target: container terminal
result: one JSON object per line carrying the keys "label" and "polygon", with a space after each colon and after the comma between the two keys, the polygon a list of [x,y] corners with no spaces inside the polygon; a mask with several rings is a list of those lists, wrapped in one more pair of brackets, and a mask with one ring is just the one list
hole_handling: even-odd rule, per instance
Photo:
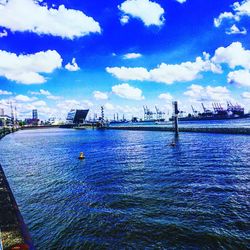
{"label": "container terminal", "polygon": [[[210,120],[222,120],[237,119],[250,118],[250,113],[245,114],[245,111],[243,107],[242,107],[238,104],[233,105],[232,103],[228,101],[227,104],[227,108],[223,108],[221,104],[219,103],[212,103],[212,105],[213,109],[207,109],[203,103],[201,103],[203,111],[204,112],[200,112],[196,110],[193,106],[191,106],[193,113],[194,114],[189,114],[186,116],[180,116],[179,119],[181,121],[189,121]],[[185,111],[180,111],[181,114],[185,113],[183,112]],[[172,118],[169,119],[172,120]]]}

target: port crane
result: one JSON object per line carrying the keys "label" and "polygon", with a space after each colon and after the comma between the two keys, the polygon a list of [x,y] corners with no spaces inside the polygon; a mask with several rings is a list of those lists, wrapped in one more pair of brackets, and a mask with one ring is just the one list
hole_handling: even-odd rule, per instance
{"label": "port crane", "polygon": [[194,109],[193,105],[191,105],[192,110],[194,115],[197,115],[198,113],[198,111]]}
{"label": "port crane", "polygon": [[156,114],[150,110],[147,106],[143,106],[144,112],[144,120],[152,120],[154,115]]}
{"label": "port crane", "polygon": [[244,108],[240,106],[240,105],[236,103],[236,105],[234,105],[229,101],[227,101],[227,111],[230,112],[231,112],[236,115],[244,115]]}
{"label": "port crane", "polygon": [[202,107],[204,111],[204,114],[208,115],[212,115],[213,113],[213,112],[205,107],[203,103],[201,103]]}
{"label": "port crane", "polygon": [[156,113],[156,119],[159,120],[163,119],[165,114],[165,112],[158,110],[160,109],[156,106],[155,105]]}

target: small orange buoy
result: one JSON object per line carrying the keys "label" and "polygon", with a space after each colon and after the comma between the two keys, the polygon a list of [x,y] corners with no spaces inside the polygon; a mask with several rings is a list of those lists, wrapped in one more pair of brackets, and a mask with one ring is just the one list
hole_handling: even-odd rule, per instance
{"label": "small orange buoy", "polygon": [[77,158],[81,160],[85,158],[85,156],[83,152],[80,152],[80,156]]}

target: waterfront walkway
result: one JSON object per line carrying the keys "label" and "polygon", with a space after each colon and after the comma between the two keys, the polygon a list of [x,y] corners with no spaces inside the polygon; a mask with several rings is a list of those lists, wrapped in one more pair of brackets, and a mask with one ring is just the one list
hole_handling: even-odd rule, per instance
{"label": "waterfront walkway", "polygon": [[10,133],[11,133],[11,129],[9,128],[4,127],[0,127],[0,139],[4,137],[6,135]]}
{"label": "waterfront walkway", "polygon": [[0,164],[0,231],[0,248],[7,249],[34,249],[27,229],[17,205],[4,173],[2,168]]}
{"label": "waterfront walkway", "polygon": [[[236,128],[216,127],[196,127],[198,128],[190,127],[179,127],[179,132],[188,132],[207,133],[211,133],[230,134],[243,134],[250,135],[250,128],[243,128],[245,127],[240,128]],[[160,126],[111,126],[107,128],[109,129],[124,130],[128,130],[147,131],[166,131],[173,132],[175,128],[171,127],[163,126],[158,125]]]}

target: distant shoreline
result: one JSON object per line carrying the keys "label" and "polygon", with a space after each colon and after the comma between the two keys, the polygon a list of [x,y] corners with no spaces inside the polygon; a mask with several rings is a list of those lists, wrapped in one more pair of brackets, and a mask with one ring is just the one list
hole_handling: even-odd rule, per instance
{"label": "distant shoreline", "polygon": [[[225,127],[179,127],[179,132],[201,133],[225,134],[235,134],[250,135],[250,128],[238,127],[233,128]],[[145,126],[141,125],[143,126],[114,126],[102,128],[102,129],[115,130],[123,130],[142,131],[149,131],[170,132],[174,132],[174,130],[172,127],[160,126]],[[28,130],[43,129],[47,129],[58,128],[61,126],[57,125],[52,125],[54,126],[48,125],[50,126],[33,126],[21,127],[20,130]],[[4,136],[0,135],[0,139],[4,137],[6,135],[12,132],[13,131],[8,131]],[[90,127],[86,127],[87,130]],[[85,128],[83,125],[82,129]]]}

